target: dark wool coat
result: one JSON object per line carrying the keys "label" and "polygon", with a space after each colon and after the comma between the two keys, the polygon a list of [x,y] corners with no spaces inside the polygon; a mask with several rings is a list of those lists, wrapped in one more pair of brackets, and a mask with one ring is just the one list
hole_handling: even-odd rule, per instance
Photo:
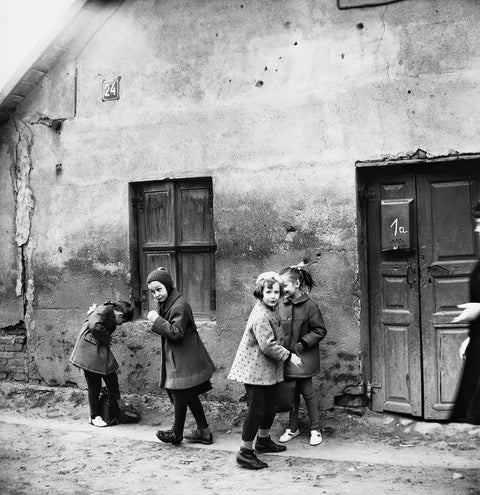
{"label": "dark wool coat", "polygon": [[284,341],[279,317],[276,309],[269,308],[261,301],[257,301],[248,319],[245,330],[232,365],[228,378],[245,384],[260,385],[273,385],[283,381],[283,363],[290,357],[290,352],[282,345]]}
{"label": "dark wool coat", "polygon": [[285,299],[279,303],[279,311],[282,323],[285,342],[285,346],[292,352],[297,353],[302,360],[302,366],[298,367],[294,367],[290,362],[286,363],[284,372],[286,377],[293,378],[306,378],[311,377],[319,373],[320,369],[319,343],[325,336],[327,332],[321,312],[316,303],[313,302],[307,294],[302,293],[299,297],[292,301]]}
{"label": "dark wool coat", "polygon": [[116,328],[115,316],[112,304],[98,306],[87,318],[83,324],[71,355],[69,359],[71,363],[80,368],[92,372],[104,375],[112,373],[118,370],[119,366],[110,348],[112,338],[111,336]]}
{"label": "dark wool coat", "polygon": [[209,380],[215,371],[215,367],[199,336],[190,305],[185,300],[175,287],[170,293],[166,301],[159,304],[158,311],[160,315],[152,325],[151,330],[162,337],[162,362],[160,386],[172,390],[188,389],[201,384]]}
{"label": "dark wool coat", "polygon": [[[480,318],[470,322],[470,329],[469,333],[470,341],[465,353],[465,360],[461,378],[456,395],[455,404],[450,417],[452,421],[464,420],[472,424],[480,424],[480,322]],[[470,277],[470,302],[480,302],[480,264],[477,264]]]}

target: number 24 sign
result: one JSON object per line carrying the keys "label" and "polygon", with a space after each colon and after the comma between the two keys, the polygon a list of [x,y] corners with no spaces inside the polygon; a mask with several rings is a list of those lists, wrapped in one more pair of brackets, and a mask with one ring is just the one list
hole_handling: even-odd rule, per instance
{"label": "number 24 sign", "polygon": [[118,100],[120,96],[120,76],[115,79],[111,80],[103,80],[102,87],[102,101]]}

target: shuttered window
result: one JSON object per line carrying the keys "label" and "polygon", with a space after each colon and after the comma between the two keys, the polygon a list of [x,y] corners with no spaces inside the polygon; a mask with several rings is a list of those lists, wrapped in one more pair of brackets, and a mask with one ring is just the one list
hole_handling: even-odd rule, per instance
{"label": "shuttered window", "polygon": [[132,199],[136,232],[135,239],[136,245],[133,250],[138,260],[137,267],[139,274],[136,301],[141,313],[145,317],[149,310],[156,308],[156,304],[148,293],[146,286],[146,278],[149,272],[161,266],[165,267],[170,272],[176,286],[191,305],[196,318],[213,319],[215,309],[215,280],[214,257],[216,248],[213,223],[213,195],[211,178],[172,180],[132,184]]}

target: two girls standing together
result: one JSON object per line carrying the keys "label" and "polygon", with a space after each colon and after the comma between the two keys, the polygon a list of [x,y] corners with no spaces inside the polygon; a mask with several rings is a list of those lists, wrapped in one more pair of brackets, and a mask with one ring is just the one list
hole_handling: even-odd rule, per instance
{"label": "two girls standing together", "polygon": [[286,379],[296,380],[294,407],[290,412],[289,426],[279,440],[284,444],[298,435],[298,414],[301,394],[304,398],[309,415],[311,432],[310,445],[319,445],[322,441],[317,399],[313,387],[312,377],[320,371],[319,354],[319,342],[326,336],[326,328],[319,308],[309,297],[307,293],[314,286],[314,282],[309,272],[302,266],[286,267],[278,274],[274,272],[264,272],[257,278],[254,294],[257,300],[249,318],[229,375],[230,379],[243,383],[247,392],[248,408],[242,431],[242,440],[240,450],[237,455],[237,463],[241,466],[250,469],[260,469],[268,467],[267,463],[257,458],[256,453],[274,453],[286,450],[285,446],[273,442],[270,437],[270,431],[276,412],[278,384]]}

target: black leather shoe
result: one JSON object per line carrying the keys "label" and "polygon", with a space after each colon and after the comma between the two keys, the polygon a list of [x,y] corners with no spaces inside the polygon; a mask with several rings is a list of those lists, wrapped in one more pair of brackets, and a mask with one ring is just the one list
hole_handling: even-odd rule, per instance
{"label": "black leather shoe", "polygon": [[189,434],[185,435],[185,439],[192,443],[200,443],[205,445],[209,445],[213,443],[213,437],[212,433],[204,434],[200,431],[197,429],[198,430],[193,430],[191,434]]}
{"label": "black leather shoe", "polygon": [[236,457],[237,463],[242,467],[248,469],[257,470],[267,468],[268,464],[258,459],[255,454],[255,451],[248,449],[242,447],[238,453]]}
{"label": "black leather shoe", "polygon": [[277,453],[282,452],[286,450],[286,446],[277,444],[271,440],[270,436],[266,437],[257,437],[257,440],[255,444],[255,451],[263,453]]}
{"label": "black leather shoe", "polygon": [[177,445],[181,443],[183,439],[183,436],[176,436],[174,432],[171,430],[164,431],[160,430],[159,429],[156,433],[157,438],[164,443],[170,443],[174,445]]}

